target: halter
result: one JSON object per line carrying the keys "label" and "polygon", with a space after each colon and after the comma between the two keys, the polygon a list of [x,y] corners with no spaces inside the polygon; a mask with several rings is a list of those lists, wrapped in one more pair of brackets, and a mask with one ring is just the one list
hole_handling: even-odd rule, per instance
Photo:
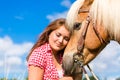
{"label": "halter", "polygon": [[[89,25],[91,21],[91,20],[90,16],[87,16],[86,21],[86,23],[82,32],[82,34],[79,39],[77,47],[77,53],[73,56],[74,64],[74,65],[71,71],[71,73],[72,75],[75,69],[77,65],[78,66],[81,68],[81,72],[77,72],[77,73],[81,73],[84,72],[87,79],[88,80],[90,80],[84,67],[82,66],[84,66],[83,61],[84,63],[84,57],[83,52],[85,41],[86,35]],[[95,23],[93,23],[93,29],[95,33],[99,40],[100,40],[101,44],[107,44],[111,41],[105,41],[101,36],[98,31]],[[93,72],[89,65],[87,63],[87,66],[90,71],[95,79],[98,80],[98,79],[94,73]],[[82,10],[80,9],[78,13],[85,13],[90,11],[88,10]]]}

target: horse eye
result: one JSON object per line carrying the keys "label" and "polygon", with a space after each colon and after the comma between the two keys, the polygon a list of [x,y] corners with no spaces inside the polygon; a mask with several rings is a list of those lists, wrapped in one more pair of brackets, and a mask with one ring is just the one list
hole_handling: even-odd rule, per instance
{"label": "horse eye", "polygon": [[79,22],[75,23],[73,29],[75,30],[79,30],[81,25],[81,23],[77,23]]}

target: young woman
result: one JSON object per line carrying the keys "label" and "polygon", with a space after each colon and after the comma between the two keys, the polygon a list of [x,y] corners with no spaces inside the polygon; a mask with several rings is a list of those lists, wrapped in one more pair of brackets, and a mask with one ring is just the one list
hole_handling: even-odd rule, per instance
{"label": "young woman", "polygon": [[64,77],[64,72],[61,65],[62,63],[62,58],[64,49],[66,46],[69,40],[70,36],[70,32],[66,29],[65,24],[65,19],[61,18],[62,19],[58,19],[52,22],[48,25],[44,31],[40,36],[40,37],[31,50],[27,58],[28,62],[28,79],[31,80],[73,80],[72,77]]}

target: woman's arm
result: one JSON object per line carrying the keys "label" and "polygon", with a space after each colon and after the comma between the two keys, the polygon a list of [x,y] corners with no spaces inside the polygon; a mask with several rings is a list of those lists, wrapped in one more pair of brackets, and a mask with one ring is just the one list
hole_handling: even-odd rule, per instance
{"label": "woman's arm", "polygon": [[29,66],[28,75],[28,80],[43,80],[43,78],[44,70],[36,66]]}

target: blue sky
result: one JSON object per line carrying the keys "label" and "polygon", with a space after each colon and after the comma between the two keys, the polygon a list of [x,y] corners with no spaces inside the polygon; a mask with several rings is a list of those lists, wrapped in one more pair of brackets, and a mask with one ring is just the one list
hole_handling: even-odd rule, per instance
{"label": "blue sky", "polygon": [[[25,59],[30,49],[35,42],[37,40],[38,36],[49,23],[54,20],[61,17],[66,17],[67,12],[74,0],[41,0],[1,0],[0,3],[0,78],[4,77],[8,77],[8,78],[12,77],[16,77],[19,80],[23,80],[23,77],[26,77],[27,74],[26,59]],[[95,73],[102,79],[107,76],[108,80],[115,80],[116,77],[120,77],[120,45],[116,42],[112,41],[100,54],[97,58],[93,60],[90,64]]]}

